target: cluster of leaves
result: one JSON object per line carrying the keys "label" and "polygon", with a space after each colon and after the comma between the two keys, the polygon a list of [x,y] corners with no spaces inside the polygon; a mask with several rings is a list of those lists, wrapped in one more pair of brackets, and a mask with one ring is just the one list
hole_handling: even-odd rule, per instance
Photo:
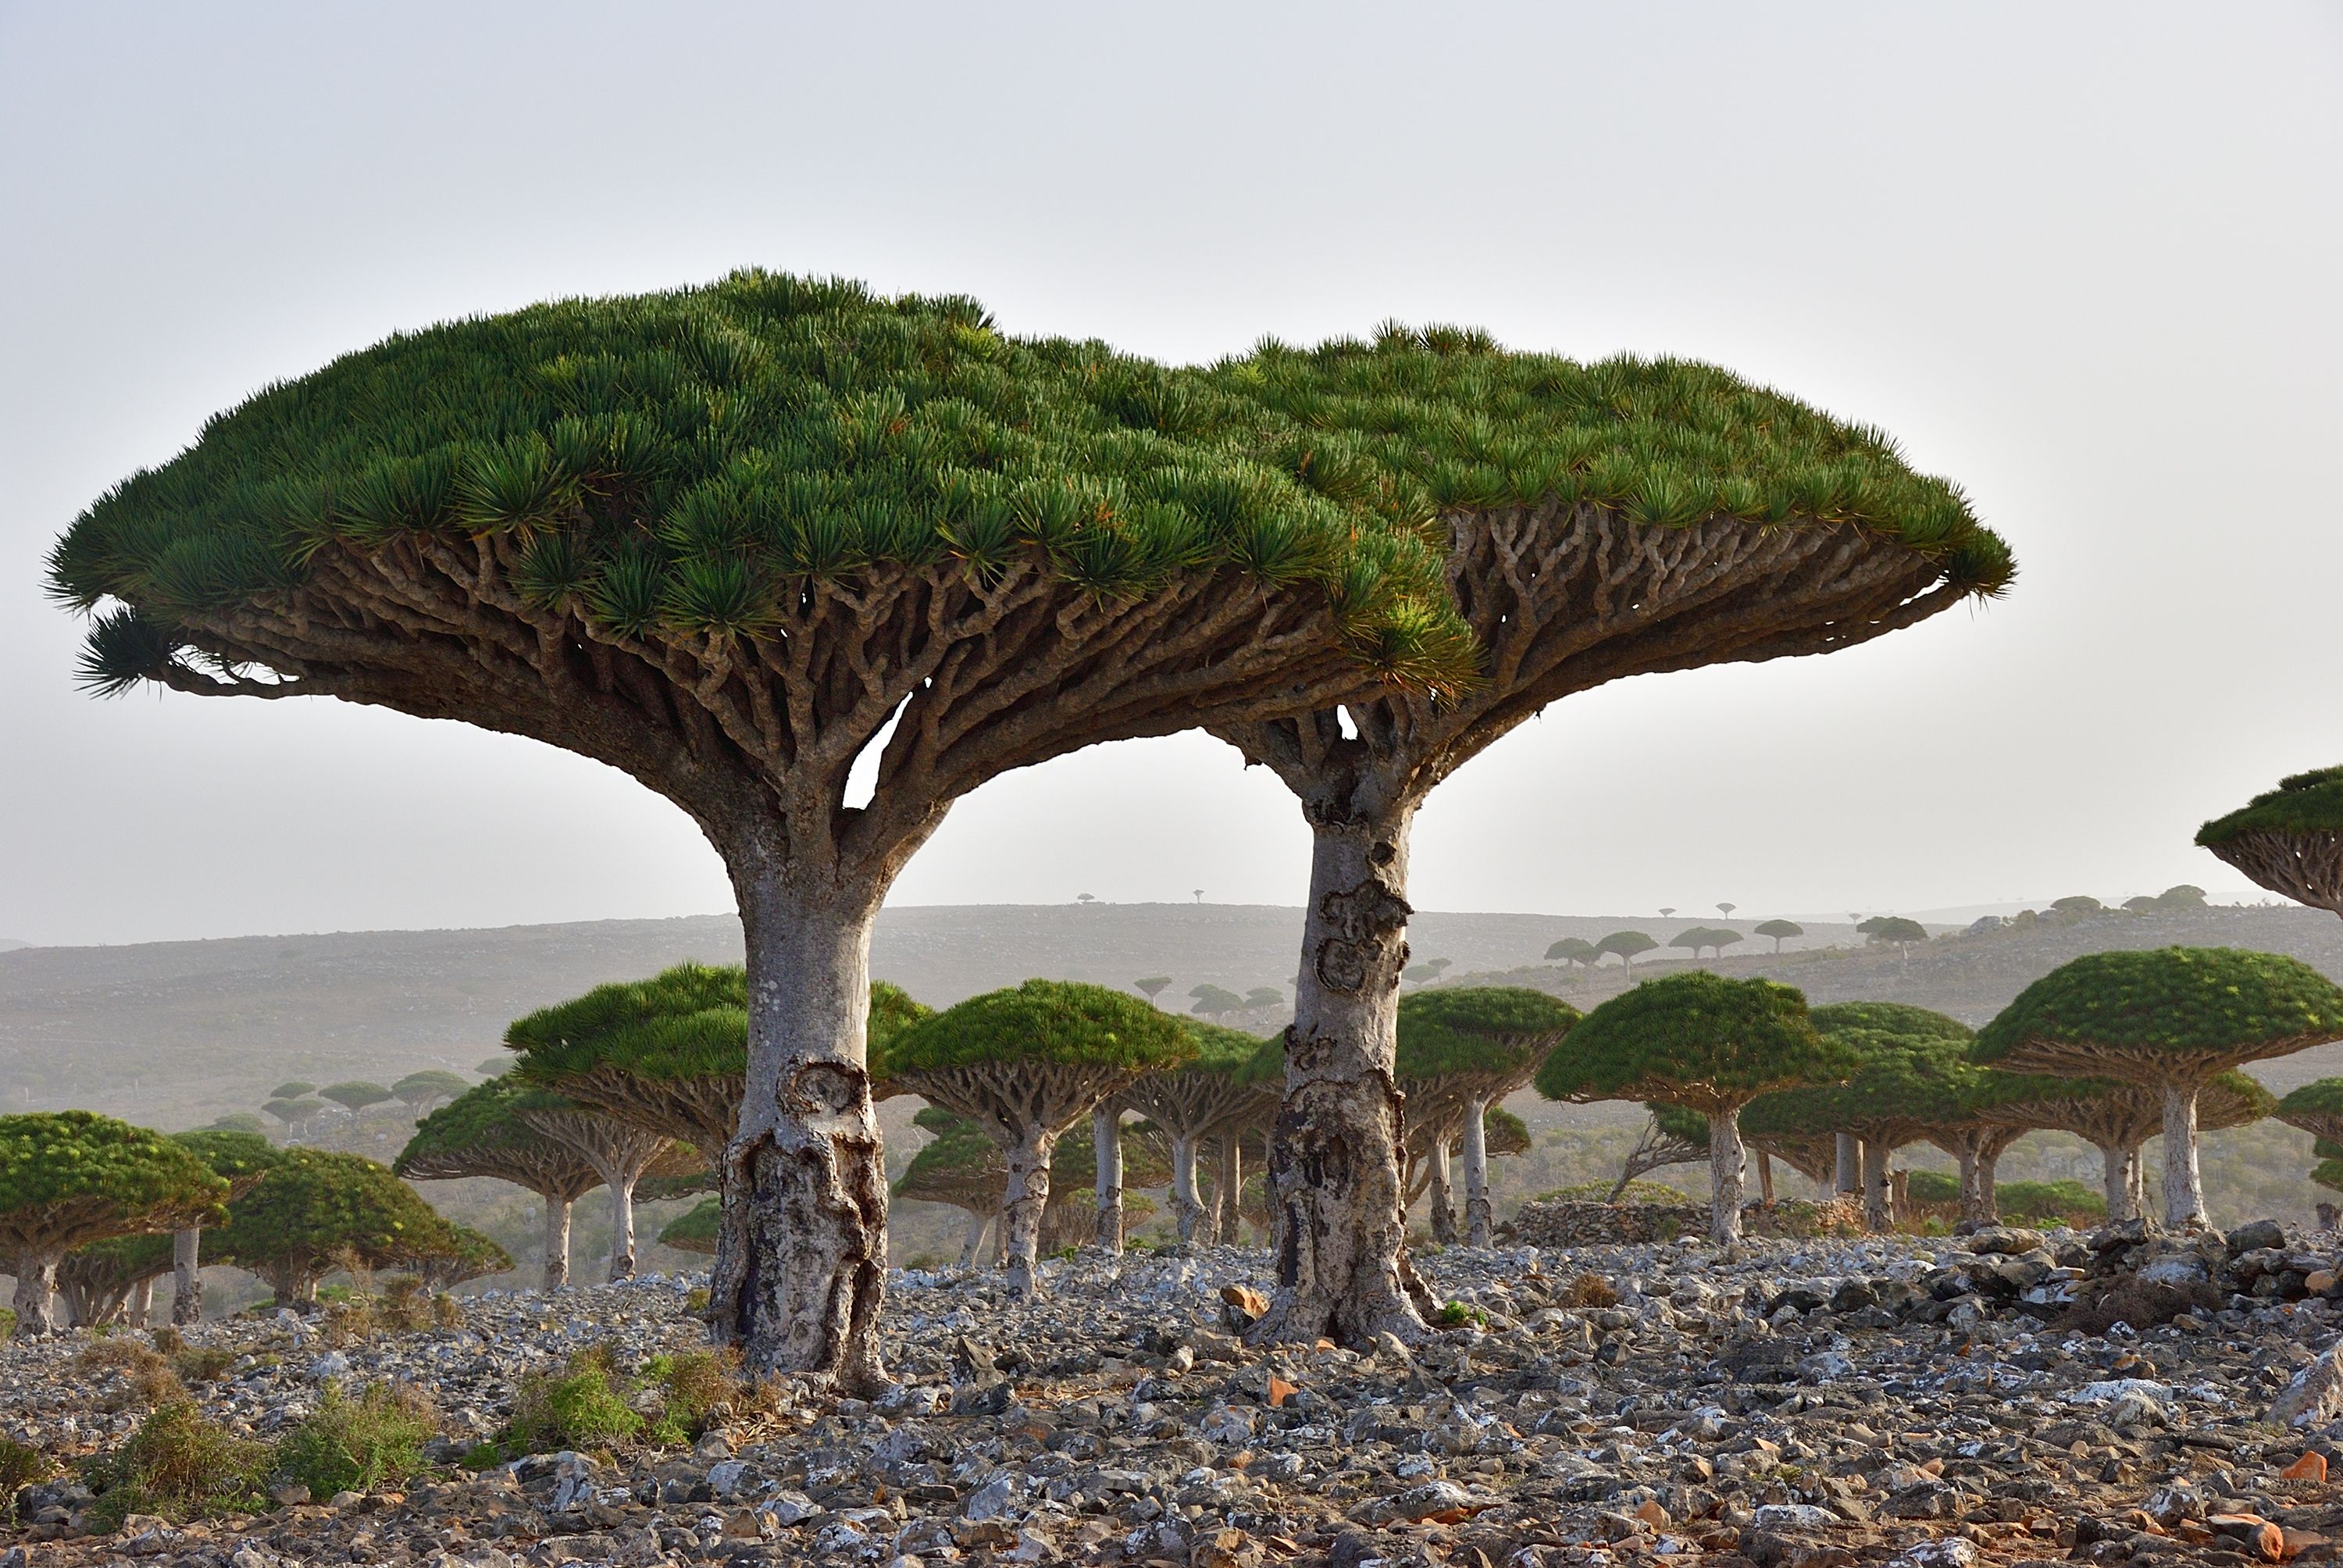
{"label": "cluster of leaves", "polygon": [[[533,1012],[508,1026],[504,1042],[522,1054],[522,1077],[548,1085],[608,1066],[650,1078],[669,1081],[745,1074],[748,1034],[747,984],[743,967],[683,963],[644,980],[603,985],[578,998]],[[874,1061],[896,1034],[930,1011],[890,982],[872,982],[867,1031]]]}
{"label": "cluster of leaves", "polygon": [[1979,1033],[1975,1052],[1982,1062],[2007,1060],[2037,1043],[2087,1046],[2181,1059],[2194,1055],[2230,1056],[2238,1051],[2343,1037],[2343,990],[2298,960],[2283,955],[2229,949],[2168,948],[2088,954],[2072,960],[2031,984]]}
{"label": "cluster of leaves", "polygon": [[474,1085],[454,1100],[423,1118],[391,1167],[395,1175],[452,1169],[489,1151],[548,1151],[561,1147],[522,1118],[523,1111],[569,1111],[571,1103],[514,1075]]}
{"label": "cluster of leaves", "polygon": [[1061,579],[1102,594],[1137,593],[1180,569],[1233,568],[1272,583],[1321,584],[1359,638],[1403,666],[1413,650],[1452,666],[1465,639],[1443,590],[1439,554],[1418,535],[1422,500],[1394,510],[1302,482],[1257,452],[1266,412],[1199,372],[1170,372],[1093,343],[1009,338],[968,298],[879,297],[855,284],[749,271],[704,287],[629,297],[566,300],[400,335],[296,381],[276,385],[206,425],[197,444],[164,467],[135,475],[86,510],[51,553],[53,591],[85,608],[111,595],[137,609],[98,622],[85,673],[93,685],[116,688],[149,675],[175,641],[172,625],[299,587],[321,550],[372,551],[420,537],[509,538],[522,549],[515,587],[540,606],[567,608],[620,638],[755,635],[775,623],[795,584],[889,566],[955,566],[981,578],[1036,552]]}
{"label": "cluster of leaves", "polygon": [[253,1190],[229,1205],[226,1221],[206,1238],[207,1253],[215,1260],[261,1271],[284,1262],[312,1270],[332,1260],[354,1259],[372,1268],[433,1256],[451,1240],[452,1227],[387,1168],[357,1154],[298,1148],[284,1151]]}
{"label": "cluster of leaves", "polygon": [[1692,950],[1696,957],[1703,950],[1715,948],[1721,956],[1724,947],[1739,943],[1744,940],[1741,933],[1729,928],[1695,926],[1678,933],[1669,943],[1671,947]]}
{"label": "cluster of leaves", "polygon": [[2297,774],[2282,779],[2278,789],[2255,796],[2246,807],[2203,824],[2194,841],[2209,849],[2254,831],[2290,834],[2330,833],[2343,829],[2343,766]]}
{"label": "cluster of leaves", "polygon": [[699,1351],[649,1357],[636,1378],[623,1374],[610,1348],[598,1345],[573,1353],[561,1373],[531,1373],[520,1384],[511,1421],[494,1441],[476,1447],[462,1461],[468,1468],[484,1468],[527,1453],[591,1448],[633,1440],[667,1447],[689,1442],[701,1433],[710,1418],[730,1410],[749,1397],[727,1352]]}
{"label": "cluster of leaves", "polygon": [[1413,992],[1402,998],[1397,1010],[1397,1075],[1403,1080],[1424,1080],[1453,1074],[1505,1074],[1544,1057],[1580,1022],[1580,1011],[1541,990],[1519,987],[1461,987]]}
{"label": "cluster of leaves", "polygon": [[0,1256],[78,1244],[142,1230],[203,1222],[217,1218],[229,1186],[186,1145],[152,1131],[85,1111],[0,1116]]}
{"label": "cluster of leaves", "polygon": [[906,1029],[872,1055],[873,1070],[884,1074],[943,1070],[993,1062],[1011,1061],[1160,1070],[1192,1060],[1199,1049],[1195,1027],[1119,990],[1083,982],[1030,980],[1018,986],[974,996]]}

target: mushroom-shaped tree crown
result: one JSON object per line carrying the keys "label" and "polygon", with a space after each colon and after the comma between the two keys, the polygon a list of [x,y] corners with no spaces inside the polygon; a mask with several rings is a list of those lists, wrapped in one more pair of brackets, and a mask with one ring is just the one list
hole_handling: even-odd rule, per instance
{"label": "mushroom-shaped tree crown", "polygon": [[[2343,912],[2343,768],[2330,768],[2285,778],[2278,789],[2255,797],[2246,807],[2202,825],[2195,841],[2259,885],[2311,906]],[[2196,906],[2202,906],[2201,890],[2174,889],[2153,902],[2157,908],[2191,907],[2184,895],[2197,892]]]}
{"label": "mushroom-shaped tree crown", "polygon": [[[506,1045],[523,1053],[524,1072],[549,1085],[603,1068],[613,1068],[644,1078],[671,1081],[745,1074],[748,1032],[746,971],[742,967],[686,962],[643,980],[609,983],[516,1020],[506,1030]],[[930,1011],[900,989],[885,981],[871,982],[868,1027],[872,1049]]]}
{"label": "mushroom-shaped tree crown", "polygon": [[1504,1076],[1540,1060],[1581,1020],[1580,1011],[1544,992],[1525,987],[1460,987],[1414,992],[1402,998],[1397,1010],[1397,1073],[1402,1081],[1428,1079],[1452,1074]]}
{"label": "mushroom-shaped tree crown", "polygon": [[1181,1064],[1186,1070],[1209,1071],[1247,1081],[1259,1077],[1262,1060],[1269,1048],[1275,1047],[1279,1068],[1282,1071],[1282,1037],[1267,1040],[1249,1033],[1188,1016],[1178,1020],[1195,1043],[1195,1056]]}
{"label": "mushroom-shaped tree crown", "polygon": [[682,1251],[710,1255],[716,1251],[721,1229],[721,1201],[710,1196],[669,1222],[657,1236],[659,1244]]}
{"label": "mushroom-shaped tree crown", "polygon": [[260,1133],[214,1127],[187,1131],[171,1135],[174,1141],[194,1152],[213,1172],[234,1184],[255,1181],[276,1162],[281,1152]]}
{"label": "mushroom-shaped tree crown", "polygon": [[2343,1142],[2343,1077],[2328,1077],[2301,1085],[2278,1100],[2269,1113],[2290,1125],[2312,1132],[2316,1138]]}
{"label": "mushroom-shaped tree crown", "polygon": [[0,1116],[0,1255],[56,1251],[136,1231],[168,1230],[216,1221],[229,1184],[186,1144],[156,1131],[88,1111],[69,1111]]}
{"label": "mushroom-shaped tree crown", "polygon": [[2137,1081],[2202,1081],[2232,1066],[2343,1038],[2343,990],[2293,957],[2243,950],[2171,947],[2158,950],[2108,951],[2081,956],[2036,980],[1979,1032],[1974,1051],[1977,1061],[2016,1069],[2117,1078]]}
{"label": "mushroom-shaped tree crown", "polygon": [[421,1121],[392,1167],[396,1175],[427,1181],[488,1176],[513,1181],[548,1196],[570,1200],[599,1184],[600,1177],[583,1152],[530,1124],[525,1111],[570,1110],[568,1101],[508,1074],[477,1085]]}
{"label": "mushroom-shaped tree crown", "polygon": [[1030,980],[1019,985],[970,998],[908,1028],[888,1043],[883,1054],[883,1070],[891,1074],[940,1071],[1004,1062],[1043,1063],[1146,1070],[1178,1066],[1195,1059],[1201,1048],[1190,1026],[1138,998],[1086,982]]}
{"label": "mushroom-shaped tree crown", "polygon": [[2255,796],[2245,807],[2202,824],[2195,839],[2198,845],[2211,849],[2251,832],[2298,833],[2343,831],[2343,766],[2302,772],[2282,779],[2278,788]]}
{"label": "mushroom-shaped tree crown", "polygon": [[1955,1040],[1966,1046],[1976,1038],[1974,1030],[1942,1012],[1909,1004],[1873,1001],[1850,1001],[1825,1004],[1813,1008],[1810,1016],[1815,1028],[1826,1034],[1860,1030],[1915,1039],[1930,1038]]}
{"label": "mushroom-shaped tree crown", "polygon": [[1761,980],[1734,980],[1694,970],[1646,982],[1597,1007],[1572,1030],[1567,1049],[1549,1053],[1535,1080],[1541,1093],[1553,1100],[1636,1099],[1669,1101],[1705,1113],[1728,1111],[1767,1091],[1803,1082],[1837,1081],[1855,1067],[1854,1053],[1813,1028],[1804,995],[1794,988]]}
{"label": "mushroom-shaped tree crown", "polygon": [[443,1241],[448,1226],[414,1190],[385,1166],[358,1155],[307,1148],[287,1149],[251,1192],[229,1204],[226,1221],[206,1241],[207,1249],[217,1260],[256,1270],[287,1260],[313,1263],[346,1251],[374,1266],[407,1261]]}

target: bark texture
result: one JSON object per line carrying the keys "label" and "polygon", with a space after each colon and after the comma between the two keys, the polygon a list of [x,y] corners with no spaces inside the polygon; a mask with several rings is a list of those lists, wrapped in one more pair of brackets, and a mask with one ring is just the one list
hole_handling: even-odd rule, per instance
{"label": "bark texture", "polygon": [[128,1322],[133,1328],[144,1329],[147,1327],[152,1307],[154,1279],[149,1277],[137,1281],[132,1288],[127,1311]]}
{"label": "bark texture", "polygon": [[172,1324],[185,1326],[202,1321],[201,1228],[188,1227],[174,1232],[174,1290],[171,1316]]}
{"label": "bark texture", "polygon": [[2139,1185],[2139,1150],[2137,1146],[2107,1142],[2099,1144],[2103,1163],[2103,1188],[2110,1223],[2139,1218],[2137,1196]]}
{"label": "bark texture", "polygon": [[2172,1081],[2163,1085],[2163,1191],[2166,1224],[2174,1231],[2204,1229],[2208,1221],[2203,1197],[2198,1163],[2197,1101],[2198,1086],[2193,1082]]}
{"label": "bark texture", "polygon": [[569,1199],[548,1194],[544,1199],[541,1244],[542,1264],[542,1288],[548,1292],[565,1287],[568,1280],[572,1204]]}
{"label": "bark texture", "polygon": [[1434,1241],[1444,1247],[1456,1245],[1460,1240],[1453,1198],[1452,1145],[1446,1138],[1433,1140],[1428,1157],[1429,1182],[1428,1219],[1430,1231]]}
{"label": "bark texture", "polygon": [[1122,1201],[1123,1161],[1121,1131],[1121,1106],[1103,1102],[1092,1111],[1092,1132],[1096,1171],[1094,1244],[1114,1256],[1124,1251]]}
{"label": "bark texture", "polygon": [[1884,1231],[1891,1228],[1893,1220],[1888,1161],[1891,1150],[1881,1141],[1865,1139],[1861,1146],[1865,1224],[1874,1231]]}
{"label": "bark texture", "polygon": [[1468,1243],[1478,1249],[1492,1245],[1493,1212],[1489,1191],[1489,1168],[1484,1121],[1488,1101],[1477,1097],[1469,1101],[1461,1136],[1463,1173],[1465,1195],[1465,1233]]}
{"label": "bark texture", "polygon": [[959,1265],[963,1271],[981,1266],[984,1254],[984,1242],[992,1231],[995,1216],[984,1211],[970,1210]]}
{"label": "bark texture", "polygon": [[1172,1141],[1172,1175],[1169,1191],[1178,1239],[1183,1244],[1192,1244],[1203,1213],[1198,1181],[1198,1141],[1194,1136],[1173,1136]]}
{"label": "bark texture", "polygon": [[1746,1159],[1739,1131],[1737,1110],[1727,1110],[1708,1115],[1712,1186],[1712,1241],[1721,1246],[1728,1246],[1741,1240]]}
{"label": "bark texture", "polygon": [[55,1306],[58,1255],[51,1251],[23,1255],[14,1262],[17,1280],[12,1304],[16,1315],[15,1335],[22,1338],[38,1337],[55,1331]]}
{"label": "bark texture", "polygon": [[1219,1168],[1216,1178],[1215,1204],[1216,1216],[1214,1240],[1221,1246],[1241,1245],[1241,1202],[1243,1181],[1242,1130],[1225,1127],[1218,1140]]}
{"label": "bark texture", "polygon": [[1050,1161],[1057,1141],[1056,1132],[1030,1127],[1025,1135],[1005,1150],[1008,1177],[1003,1210],[1006,1246],[1006,1282],[1011,1296],[1029,1297],[1036,1293],[1038,1252],[1042,1216],[1050,1196],[1051,1177]]}

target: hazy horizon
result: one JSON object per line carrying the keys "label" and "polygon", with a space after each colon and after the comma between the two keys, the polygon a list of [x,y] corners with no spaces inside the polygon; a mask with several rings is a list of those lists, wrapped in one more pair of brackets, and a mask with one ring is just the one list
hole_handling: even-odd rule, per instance
{"label": "hazy horizon", "polygon": [[[2256,898],[2189,840],[2197,826],[2293,771],[2343,760],[2328,588],[2343,571],[2327,469],[2343,409],[2343,305],[2329,276],[2343,237],[2343,13],[2318,5],[1748,8],[1690,3],[1653,7],[901,8],[884,14],[727,5],[407,6],[381,14],[258,4],[0,10],[0,935],[43,945],[655,917],[730,908],[721,866],[680,813],[613,770],[516,739],[330,702],[83,698],[69,677],[82,627],[41,596],[42,554],[81,507],[255,390],[406,327],[560,295],[672,287],[749,264],[983,298],[1010,332],[1092,337],[1175,362],[1370,329],[1384,317],[1482,325],[1509,346],[1593,357],[1624,350],[1706,358],[1894,434],[1916,467],[1960,483],[2020,563],[2011,595],[1837,655],[1623,681],[1554,707],[1435,793],[1416,832],[1413,899],[1423,910],[1946,910],[2197,886]],[[1282,788],[1202,735],[1099,748],[990,784],[962,802],[897,885],[897,906],[1061,901],[1298,903],[1309,838]]]}

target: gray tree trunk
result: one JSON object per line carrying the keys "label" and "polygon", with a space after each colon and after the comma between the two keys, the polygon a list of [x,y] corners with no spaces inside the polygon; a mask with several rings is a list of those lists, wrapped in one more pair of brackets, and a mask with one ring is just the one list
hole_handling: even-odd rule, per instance
{"label": "gray tree trunk", "polygon": [[2134,1196],[2134,1171],[2137,1165],[2137,1152],[2117,1144],[2098,1144],[2103,1162],[2103,1189],[2110,1224],[2137,1217]]}
{"label": "gray tree trunk", "polygon": [[1229,1130],[1220,1139],[1220,1154],[1217,1196],[1218,1221],[1215,1239],[1219,1245],[1232,1246],[1241,1244],[1241,1201],[1242,1182],[1242,1133]]}
{"label": "gray tree trunk", "polygon": [[1394,1078],[1399,972],[1407,961],[1405,890],[1412,803],[1363,816],[1346,788],[1302,801],[1313,831],[1312,874],[1281,1111],[1269,1141],[1268,1184],[1277,1244],[1276,1286],[1270,1312],[1252,1332],[1255,1343],[1311,1342],[1322,1335],[1357,1349],[1385,1331],[1411,1342],[1424,1332],[1420,1307],[1431,1299],[1407,1260],[1402,1179],[1403,1099]]}
{"label": "gray tree trunk", "polygon": [[1113,1105],[1103,1103],[1092,1110],[1091,1121],[1096,1172],[1096,1215],[1094,1235],[1096,1245],[1111,1254],[1121,1255],[1124,1249],[1122,1206],[1123,1158],[1121,1139],[1121,1110]]}
{"label": "gray tree trunk", "polygon": [[993,1226],[993,1216],[970,1210],[959,1263],[960,1269],[968,1270],[980,1266],[983,1257],[983,1245]]}
{"label": "gray tree trunk", "polygon": [[1859,1193],[1863,1187],[1860,1165],[1861,1158],[1860,1141],[1853,1133],[1840,1132],[1835,1138],[1835,1185],[1836,1192],[1843,1194]]}
{"label": "gray tree trunk", "polygon": [[151,1276],[136,1282],[132,1287],[126,1309],[128,1326],[142,1329],[147,1327],[152,1307],[155,1280]]}
{"label": "gray tree trunk", "polygon": [[1040,1229],[1051,1186],[1050,1162],[1059,1134],[1033,1127],[1006,1151],[1007,1181],[1003,1215],[1007,1247],[1007,1287],[1012,1298],[1031,1298],[1039,1289],[1036,1270]]}
{"label": "gray tree trunk", "polygon": [[2006,1145],[1999,1138],[1990,1136],[1984,1140],[1976,1160],[1976,1183],[1978,1207],[1975,1218],[1981,1226],[1999,1223],[1997,1208],[1997,1166]]}
{"label": "gray tree trunk", "polygon": [[1981,1175],[1974,1139],[1962,1139],[1956,1151],[1958,1177],[1958,1199],[1960,1218],[1966,1221],[1977,1221],[1981,1209],[1982,1199],[1980,1184]]}
{"label": "gray tree trunk", "polygon": [[1867,1228],[1875,1231],[1886,1231],[1892,1228],[1891,1181],[1888,1161],[1891,1151],[1876,1141],[1865,1140],[1861,1149],[1865,1222]]}
{"label": "gray tree trunk", "polygon": [[1197,1141],[1193,1137],[1174,1137],[1172,1141],[1172,1177],[1170,1191],[1179,1241],[1192,1244],[1203,1213],[1203,1208],[1198,1190]]}
{"label": "gray tree trunk", "polygon": [[866,1060],[870,930],[885,883],[843,887],[788,886],[778,846],[736,846],[727,856],[744,923],[749,989],[749,1060],[739,1129],[725,1155],[722,1222],[711,1281],[709,1327],[719,1341],[738,1343],[749,1372],[803,1372],[833,1377],[849,1394],[874,1393],[887,1383],[877,1335],[885,1274],[888,1185]]}
{"label": "gray tree trunk", "polygon": [[59,1254],[25,1254],[16,1261],[16,1283],[13,1304],[16,1314],[16,1336],[29,1338],[52,1332],[55,1328],[54,1302]]}
{"label": "gray tree trunk", "polygon": [[1428,1196],[1430,1228],[1434,1241],[1443,1247],[1455,1245],[1460,1240],[1453,1195],[1451,1145],[1447,1140],[1434,1141],[1430,1153],[1430,1184]]}
{"label": "gray tree trunk", "polygon": [[171,1321],[175,1325],[185,1326],[200,1322],[202,1315],[202,1282],[200,1275],[201,1228],[190,1227],[174,1232],[174,1290]]}
{"label": "gray tree trunk", "polygon": [[1475,1098],[1468,1102],[1466,1119],[1461,1140],[1463,1176],[1465,1197],[1465,1237],[1471,1246],[1483,1249],[1492,1245],[1493,1212],[1489,1191],[1489,1174],[1484,1118],[1487,1111],[1486,1100]]}
{"label": "gray tree trunk", "polygon": [[1761,1147],[1755,1151],[1755,1162],[1759,1181],[1761,1202],[1769,1211],[1775,1206],[1775,1199],[1773,1168],[1770,1154]]}
{"label": "gray tree trunk", "polygon": [[1730,1246],[1741,1238],[1746,1159],[1738,1127],[1738,1112],[1737,1109],[1708,1114],[1710,1160],[1712,1177],[1712,1241],[1721,1246]]}
{"label": "gray tree trunk", "polygon": [[638,1173],[633,1171],[618,1172],[618,1179],[607,1181],[611,1213],[612,1237],[608,1279],[612,1282],[633,1276],[636,1266],[636,1235],[634,1191]]}
{"label": "gray tree trunk", "polygon": [[2202,1229],[2207,1221],[2199,1173],[2197,1143],[2197,1089],[2194,1083],[2167,1082],[2163,1088],[2163,1189],[2166,1225],[2174,1231]]}
{"label": "gray tree trunk", "polygon": [[2147,1213],[2144,1155],[2140,1147],[2135,1146],[2128,1152],[2129,1213],[2135,1217],[2145,1217]]}
{"label": "gray tree trunk", "polygon": [[544,1197],[542,1236],[542,1288],[548,1292],[564,1287],[568,1279],[572,1203],[569,1200],[548,1194]]}

